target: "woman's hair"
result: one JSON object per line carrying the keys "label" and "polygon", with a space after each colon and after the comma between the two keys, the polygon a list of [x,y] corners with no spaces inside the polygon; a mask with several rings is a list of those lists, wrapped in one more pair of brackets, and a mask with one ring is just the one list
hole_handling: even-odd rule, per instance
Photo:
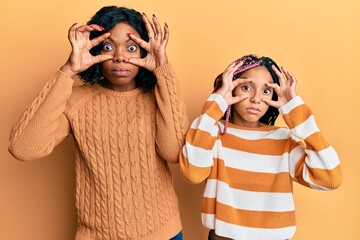
{"label": "woman's hair", "polygon": [[[243,63],[234,73],[233,81],[234,80],[241,76],[242,73],[248,70],[258,66],[264,66],[270,73],[274,83],[280,85],[279,79],[275,72],[272,68],[272,64],[281,72],[280,68],[278,66],[271,58],[267,57],[259,57],[253,54],[249,55],[246,55],[240,58],[235,61],[236,64],[243,60]],[[270,106],[265,114],[259,119],[260,122],[269,125],[274,125],[275,121],[279,114],[279,112],[277,108]],[[222,83],[222,73],[215,78],[214,84],[214,93],[221,87]],[[226,127],[225,125],[224,134],[227,127],[227,123],[230,117],[232,117],[231,111],[231,107],[230,105],[223,117],[226,121],[225,120]],[[274,91],[272,98],[275,102],[278,98],[277,94]]]}
{"label": "woman's hair", "polygon": [[[100,9],[91,19],[87,24],[96,24],[103,27],[105,31],[92,31],[90,34],[90,40],[95,38],[110,30],[117,24],[121,22],[128,24],[136,30],[144,41],[148,41],[149,39],[145,25],[141,14],[135,10],[123,7],[107,6]],[[135,77],[136,85],[143,88],[145,90],[149,90],[153,89],[157,81],[155,75],[150,71],[144,68],[140,67],[137,76]],[[79,73],[80,78],[87,83],[91,84],[100,82],[104,77],[100,70],[101,68],[101,62],[93,65],[83,72]],[[99,55],[103,47],[103,42],[91,48],[90,53],[94,56]],[[148,54],[144,49],[140,48],[140,55],[142,59]]]}

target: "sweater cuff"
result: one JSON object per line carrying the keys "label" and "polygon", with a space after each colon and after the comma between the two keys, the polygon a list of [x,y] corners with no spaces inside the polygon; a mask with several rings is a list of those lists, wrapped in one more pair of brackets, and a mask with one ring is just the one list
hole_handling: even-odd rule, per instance
{"label": "sweater cuff", "polygon": [[162,65],[154,69],[153,72],[155,75],[156,76],[160,75],[164,76],[168,75],[172,76],[176,75],[173,73],[175,73],[173,69],[171,64],[169,63]]}
{"label": "sweater cuff", "polygon": [[279,113],[282,115],[288,114],[290,111],[303,104],[305,104],[304,103],[300,96],[296,96],[287,103],[281,107],[279,109]]}
{"label": "sweater cuff", "polygon": [[216,102],[220,108],[223,114],[225,113],[228,107],[228,105],[222,95],[218,94],[211,94],[207,100],[207,101],[211,102],[212,101]]}

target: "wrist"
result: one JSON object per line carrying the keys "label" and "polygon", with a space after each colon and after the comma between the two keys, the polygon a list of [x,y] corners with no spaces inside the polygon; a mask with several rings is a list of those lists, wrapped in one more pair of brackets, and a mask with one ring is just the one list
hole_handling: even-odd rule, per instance
{"label": "wrist", "polygon": [[64,65],[60,67],[60,71],[64,72],[66,74],[70,77],[73,77],[77,75],[78,73],[73,71],[69,65],[67,64]]}

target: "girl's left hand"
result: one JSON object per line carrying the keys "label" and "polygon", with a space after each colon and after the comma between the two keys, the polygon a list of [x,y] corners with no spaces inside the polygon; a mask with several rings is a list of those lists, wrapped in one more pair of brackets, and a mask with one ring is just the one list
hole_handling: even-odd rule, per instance
{"label": "girl's left hand", "polygon": [[292,99],[297,96],[296,89],[297,80],[296,80],[295,76],[283,67],[281,67],[281,71],[282,70],[284,74],[282,74],[273,64],[272,67],[279,79],[280,85],[280,87],[278,84],[274,83],[267,83],[267,86],[273,88],[276,93],[278,97],[278,100],[276,101],[266,99],[262,99],[262,102],[263,101],[269,105],[274,107],[279,108],[286,104],[287,103]]}
{"label": "girl's left hand", "polygon": [[148,52],[147,56],[144,58],[129,58],[128,62],[147,69],[150,71],[152,71],[156,68],[167,63],[168,63],[166,52],[166,46],[168,42],[169,38],[169,32],[167,24],[165,24],[164,29],[164,33],[163,33],[159,22],[156,16],[154,14],[152,18],[154,24],[151,24],[144,12],[142,15],[149,38],[149,41],[147,42],[140,38],[132,34],[129,34],[129,37],[137,43],[137,44]]}

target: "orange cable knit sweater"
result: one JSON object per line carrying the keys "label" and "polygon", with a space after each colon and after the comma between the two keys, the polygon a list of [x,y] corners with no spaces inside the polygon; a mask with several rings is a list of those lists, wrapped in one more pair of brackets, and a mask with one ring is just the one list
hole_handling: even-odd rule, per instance
{"label": "orange cable knit sweater", "polygon": [[184,136],[188,124],[184,105],[179,97],[177,80],[171,65],[167,64],[154,70],[158,82],[154,91],[146,93],[140,88],[127,92],[119,92],[104,88],[99,85],[89,85],[73,86],[74,81],[59,70],[15,124],[10,135],[9,150],[15,158],[27,161],[43,157],[51,153],[54,147],[70,134],[74,136],[76,148],[76,205],[78,212],[78,228],[75,240],[99,239],[103,240],[123,239],[166,240],[176,235],[182,229],[179,213],[178,201],[172,185],[172,179],[168,164],[178,162],[179,152],[184,143]]}

